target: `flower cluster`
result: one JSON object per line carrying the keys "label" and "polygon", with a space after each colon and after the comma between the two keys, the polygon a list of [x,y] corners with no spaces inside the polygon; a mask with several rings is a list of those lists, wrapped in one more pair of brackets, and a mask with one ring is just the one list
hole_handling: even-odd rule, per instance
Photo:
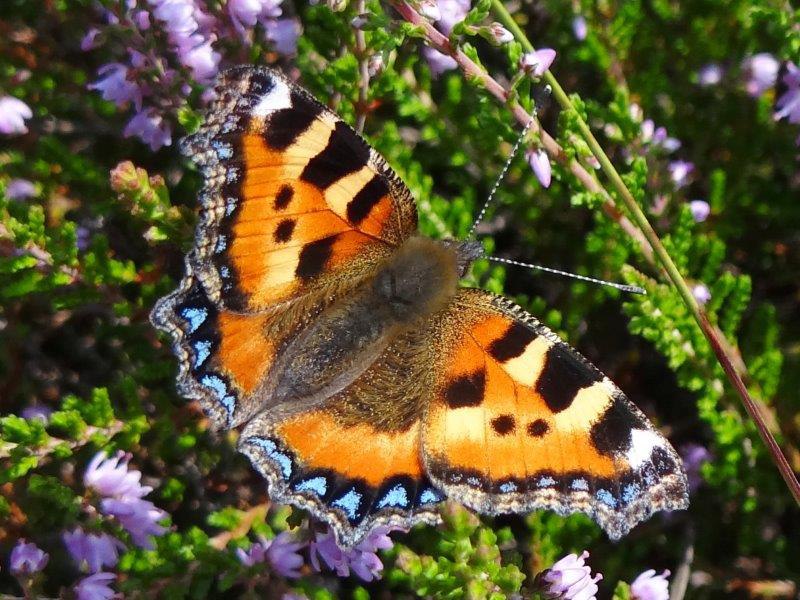
{"label": "flower cluster", "polygon": [[[544,598],[567,600],[596,600],[596,595],[598,588],[597,582],[604,578],[599,572],[592,577],[590,567],[585,564],[585,560],[589,557],[589,553],[585,551],[579,555],[570,554],[560,559],[550,567],[536,576],[534,584],[536,589]],[[667,577],[671,574],[667,569],[658,576],[653,568],[639,574],[630,585],[630,597],[634,600],[668,600],[669,596]]]}
{"label": "flower cluster", "polygon": [[323,563],[341,577],[348,577],[351,571],[361,579],[367,582],[381,578],[383,565],[377,554],[378,550],[391,548],[393,543],[389,536],[390,531],[401,529],[382,526],[378,526],[371,531],[364,540],[352,548],[346,549],[342,548],[338,545],[333,531],[329,529],[324,532],[318,532],[310,544],[310,561],[316,571],[321,571]]}
{"label": "flower cluster", "polygon": [[104,533],[98,534],[87,534],[79,527],[70,532],[65,532],[62,536],[64,544],[81,571],[91,573],[98,573],[105,567],[113,568],[118,563],[119,553],[126,547],[119,540],[110,535]]}
{"label": "flower cluster", "polygon": [[[85,51],[103,47],[118,59],[103,65],[98,70],[98,78],[88,86],[122,109],[132,108],[133,114],[122,133],[126,137],[136,136],[155,150],[171,144],[174,124],[181,109],[185,108],[193,93],[198,92],[202,101],[211,99],[209,87],[222,66],[222,54],[217,50],[221,43],[237,43],[242,50],[260,41],[282,54],[294,54],[300,27],[296,19],[282,18],[281,0],[232,0],[222,4],[192,0],[131,0],[103,10],[103,26],[93,27],[86,32],[80,47]],[[261,26],[258,36],[255,28]]]}
{"label": "flower cluster", "polygon": [[[793,61],[786,61],[785,68],[782,74],[780,62],[772,55],[762,51],[745,59],[742,64],[745,89],[749,95],[755,98],[760,97],[781,83],[781,93],[775,100],[773,117],[775,121],[786,119],[789,123],[800,124],[800,68]],[[797,144],[800,145],[800,135],[797,139]]]}
{"label": "flower cluster", "polygon": [[[438,2],[420,3],[420,10],[423,15],[434,21],[437,29],[448,36],[456,24],[464,20],[471,7],[470,0],[438,0]],[[433,75],[438,76],[447,71],[455,69],[457,65],[456,61],[450,56],[444,54],[426,45],[422,51]]]}
{"label": "flower cluster", "polygon": [[[701,474],[702,466],[713,459],[713,454],[705,447],[699,444],[693,443],[688,443],[680,448],[680,453],[687,476],[688,485],[691,492],[695,491],[702,485],[703,481]],[[710,292],[705,285],[700,284],[692,287],[692,292],[695,298],[700,304],[704,304],[711,299]]]}
{"label": "flower cluster", "polygon": [[268,562],[275,572],[287,578],[300,578],[300,569],[304,562],[303,557],[298,552],[306,545],[294,539],[291,533],[286,531],[269,540],[260,537],[258,542],[254,543],[247,550],[237,549],[236,554],[242,564],[248,567],[261,563]]}
{"label": "flower cluster", "polygon": [[569,554],[555,563],[536,577],[536,584],[540,592],[549,598],[559,598],[571,600],[594,600],[598,589],[597,582],[602,580],[602,574],[598,573],[592,578],[590,567],[585,564],[585,560],[589,557],[589,553],[585,550],[581,555]]}
{"label": "flower cluster", "polygon": [[[782,78],[782,82],[787,90],[776,100],[776,111],[774,116],[776,120],[785,118],[791,123],[796,124],[800,124],[800,67],[789,61],[786,66],[786,72]],[[800,144],[800,138],[798,138],[798,144]]]}
{"label": "flower cluster", "polygon": [[669,600],[669,590],[667,578],[670,574],[670,570],[666,570],[657,576],[655,569],[649,569],[640,574],[631,584],[630,588],[632,600]]}
{"label": "flower cluster", "polygon": [[[153,489],[140,483],[141,475],[139,471],[127,469],[129,458],[121,453],[110,459],[103,451],[93,457],[84,474],[84,484],[100,496],[101,512],[116,519],[131,536],[134,543],[144,548],[152,548],[149,535],[160,535],[167,530],[157,523],[166,517],[166,513],[142,498]],[[117,575],[103,570],[116,568],[120,553],[125,550],[125,545],[117,538],[107,533],[87,533],[79,526],[70,531],[64,532],[61,537],[65,548],[81,572],[88,575],[74,585],[73,591],[79,600],[105,599],[113,597],[115,593],[111,586]],[[21,541],[12,549],[8,568],[20,581],[23,589],[30,591],[33,576],[46,567],[50,556],[34,544]]]}
{"label": "flower cluster", "polygon": [[754,97],[759,97],[774,86],[777,80],[779,69],[779,63],[775,57],[768,53],[758,53],[749,57],[743,61],[742,65],[745,78],[745,88],[748,94]]}
{"label": "flower cluster", "polygon": [[154,506],[152,502],[142,499],[153,490],[150,486],[144,486],[140,484],[141,475],[140,471],[127,469],[130,457],[121,452],[111,459],[102,451],[92,459],[84,475],[84,484],[95,491],[102,497],[100,507],[104,514],[115,518],[130,535],[135,544],[150,550],[153,546],[149,536],[160,536],[167,530],[159,524],[167,515],[164,511]]}
{"label": "flower cluster", "polygon": [[33,543],[27,543],[22,539],[13,549],[10,556],[9,569],[15,576],[28,576],[36,573],[42,570],[47,564],[49,560],[49,555],[40,549]]}

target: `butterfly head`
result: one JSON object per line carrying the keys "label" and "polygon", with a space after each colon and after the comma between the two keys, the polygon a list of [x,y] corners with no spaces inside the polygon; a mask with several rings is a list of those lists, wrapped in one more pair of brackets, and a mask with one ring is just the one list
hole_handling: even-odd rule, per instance
{"label": "butterfly head", "polygon": [[471,263],[483,253],[482,246],[476,241],[438,241],[420,236],[413,236],[407,240],[376,274],[373,284],[373,289],[399,319],[404,320],[433,313],[447,305],[456,291],[459,279],[464,276]]}
{"label": "butterfly head", "polygon": [[478,259],[484,257],[484,249],[481,242],[473,240],[449,240],[444,243],[451,245],[455,249],[457,258],[457,266],[460,277],[465,277],[472,263]]}

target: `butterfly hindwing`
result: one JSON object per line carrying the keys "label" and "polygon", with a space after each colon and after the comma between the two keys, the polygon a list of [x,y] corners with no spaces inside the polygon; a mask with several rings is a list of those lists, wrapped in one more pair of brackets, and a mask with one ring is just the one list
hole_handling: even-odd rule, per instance
{"label": "butterfly hindwing", "polygon": [[686,482],[681,463],[671,446],[613,383],[542,324],[509,301],[480,290],[461,289],[441,330],[446,351],[439,369],[440,378],[425,414],[422,437],[425,470],[431,480],[453,499],[483,513],[524,512],[545,507],[562,514],[585,512],[594,518],[614,540],[657,510],[687,507]]}
{"label": "butterfly hindwing", "polygon": [[369,270],[416,229],[416,208],[410,193],[385,162],[357,133],[309,94],[277,72],[263,67],[232,68],[221,76],[205,125],[182,143],[184,152],[198,164],[206,180],[201,197],[202,209],[193,258],[193,269],[214,301],[240,313],[284,307],[287,302],[325,287],[346,288],[360,281]]}
{"label": "butterfly hindwing", "polygon": [[431,344],[433,328],[424,330],[410,332],[397,338],[356,381],[321,406],[308,410],[300,406],[265,412],[253,419],[243,431],[239,446],[269,483],[269,494],[274,501],[289,503],[305,508],[333,526],[341,544],[354,545],[378,523],[408,527],[418,522],[433,523],[440,521],[436,507],[445,496],[431,484],[424,471],[421,458],[421,406],[428,396],[433,376],[430,353],[435,347]]}
{"label": "butterfly hindwing", "polygon": [[178,290],[158,301],[151,315],[154,324],[171,335],[174,351],[179,359],[178,389],[184,397],[198,400],[216,428],[233,427],[245,421],[262,407],[257,394],[259,385],[274,362],[282,339],[287,336],[274,335],[276,318],[263,313],[247,314],[236,313],[215,304],[193,273],[188,260],[186,274]]}

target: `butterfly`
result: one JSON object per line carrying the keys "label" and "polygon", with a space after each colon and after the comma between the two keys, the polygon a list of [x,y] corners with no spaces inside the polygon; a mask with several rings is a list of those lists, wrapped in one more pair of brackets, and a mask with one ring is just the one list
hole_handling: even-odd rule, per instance
{"label": "butterfly", "polygon": [[686,480],[680,459],[662,435],[607,377],[531,315],[504,297],[458,284],[482,250],[478,241],[433,240],[417,233],[417,209],[412,194],[380,155],[335,114],[276,70],[247,66],[221,74],[204,126],[181,145],[204,175],[199,224],[180,287],[157,302],[150,319],[170,337],[179,362],[178,389],[183,396],[198,401],[216,428],[242,428],[237,446],[266,480],[272,501],[301,507],[332,526],[341,545],[354,545],[378,524],[402,527],[439,522],[439,505],[448,498],[486,515],[549,509],[562,515],[584,511],[615,540],[656,511],[688,506]]}

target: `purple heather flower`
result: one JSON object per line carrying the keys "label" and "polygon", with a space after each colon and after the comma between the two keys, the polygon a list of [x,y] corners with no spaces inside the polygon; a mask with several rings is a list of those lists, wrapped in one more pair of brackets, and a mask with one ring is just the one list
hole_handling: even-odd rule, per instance
{"label": "purple heather flower", "polygon": [[341,578],[349,575],[351,570],[360,578],[367,582],[380,578],[384,566],[377,555],[377,550],[390,548],[394,545],[388,535],[392,531],[401,529],[379,526],[372,530],[363,541],[351,549],[344,550],[338,546],[333,531],[329,529],[326,533],[317,533],[315,539],[309,545],[311,564],[315,570],[320,571],[321,567],[320,559]]}
{"label": "purple heather flower", "polygon": [[97,38],[100,33],[99,29],[95,27],[91,27],[87,32],[81,40],[80,47],[82,51],[88,51],[97,47]]}
{"label": "purple heather flower", "polygon": [[439,0],[438,5],[440,16],[436,23],[437,28],[446,35],[449,35],[456,24],[463,21],[470,9],[470,0]]}
{"label": "purple heather flower", "polygon": [[656,127],[653,119],[645,119],[641,125],[641,138],[644,143],[649,143],[656,147],[664,148],[668,153],[678,149],[681,144],[679,140],[668,136],[666,129],[662,126]]}
{"label": "purple heather flower", "polygon": [[709,63],[701,68],[698,74],[698,84],[704,87],[710,87],[719,84],[722,79],[723,71],[720,65],[713,63]]}
{"label": "purple heather flower", "polygon": [[542,148],[537,149],[528,149],[525,154],[526,159],[531,167],[540,183],[544,188],[548,188],[551,184],[552,174],[551,165],[548,157],[546,153]]}
{"label": "purple heather flower", "polygon": [[105,567],[113,567],[117,564],[120,551],[125,549],[124,545],[117,539],[107,534],[85,534],[81,528],[77,528],[71,532],[65,532],[62,536],[64,543],[72,557],[82,571],[92,573],[100,572]]}
{"label": "purple heather flower", "polygon": [[573,33],[575,37],[578,41],[582,41],[586,39],[588,32],[588,26],[586,20],[583,16],[579,15],[574,17],[572,21],[572,27]]}
{"label": "purple heather flower", "polygon": [[98,572],[80,580],[73,588],[78,600],[108,600],[115,596],[114,590],[109,587],[111,583],[115,581],[116,575],[112,573]]}
{"label": "purple heather flower", "polygon": [[[446,35],[449,35],[456,24],[463,21],[470,8],[470,0],[440,0],[436,5],[436,10],[431,14],[434,14],[437,28]],[[450,56],[426,46],[422,51],[434,77],[439,77],[442,73],[457,68],[457,62]]]}
{"label": "purple heather flower", "polygon": [[781,79],[788,89],[778,99],[776,103],[776,111],[774,115],[774,120],[779,120],[784,118],[788,118],[789,122],[795,124],[800,123],[800,68],[790,61],[786,65],[787,71]]}
{"label": "purple heather flower", "polygon": [[113,458],[108,458],[107,454],[101,451],[96,454],[88,465],[84,475],[84,485],[94,489],[102,496],[107,497],[141,498],[151,492],[153,488],[140,485],[141,473],[137,470],[128,470],[128,464],[130,457],[119,451]]}
{"label": "purple heather flower", "polygon": [[32,420],[37,419],[47,423],[53,411],[50,407],[38,404],[35,405],[31,405],[24,408],[21,413],[22,417],[28,420]]}
{"label": "purple heather flower", "polygon": [[710,207],[707,201],[697,199],[690,201],[689,205],[692,216],[696,222],[704,222],[708,217],[710,213]]}
{"label": "purple heather flower", "polygon": [[27,133],[28,131],[24,120],[32,118],[32,111],[26,103],[12,96],[4,96],[0,98],[0,133],[7,135],[18,135]]}
{"label": "purple heather flower", "polygon": [[701,305],[705,304],[711,299],[711,295],[710,291],[706,285],[702,284],[698,284],[692,287],[692,294],[697,302]]}
{"label": "purple heather flower", "polygon": [[266,548],[266,556],[274,570],[284,577],[291,578],[296,578],[300,577],[300,569],[304,563],[303,557],[297,552],[306,545],[302,542],[296,541],[290,532],[284,531],[271,540],[266,540],[262,543],[269,544]]}
{"label": "purple heather flower", "polygon": [[455,59],[448,55],[444,54],[433,48],[426,46],[422,49],[423,55],[427,62],[433,76],[436,77],[447,71],[455,69],[458,65]]}
{"label": "purple heather flower", "polygon": [[101,501],[101,509],[104,514],[115,517],[128,532],[136,545],[142,548],[149,549],[154,548],[149,536],[161,536],[167,529],[157,523],[167,517],[166,512],[156,507],[152,502],[138,498],[126,498],[120,499],[108,498]]}
{"label": "purple heather flower", "polygon": [[30,575],[41,571],[47,564],[50,556],[45,552],[37,547],[35,543],[27,543],[22,539],[12,550],[9,562],[9,569],[15,575]]}
{"label": "purple heather flower", "polygon": [[195,16],[196,7],[192,0],[149,0],[149,4],[154,7],[153,14],[156,18],[164,23],[166,29],[171,37],[187,37],[198,29],[199,25]]}
{"label": "purple heather flower", "polygon": [[208,83],[212,81],[218,72],[218,68],[221,55],[212,49],[212,40],[204,38],[201,34],[193,34],[185,38],[182,38],[176,46],[177,53],[182,64],[191,70],[193,78],[200,83]]}
{"label": "purple heather flower", "polygon": [[632,583],[630,587],[632,600],[669,600],[669,591],[667,578],[670,574],[670,570],[666,570],[658,576],[654,569],[649,569],[640,574]]}
{"label": "purple heather flower", "polygon": [[585,551],[580,555],[570,554],[561,559],[537,577],[546,594],[552,595],[559,598],[571,600],[594,600],[598,590],[597,581],[602,580],[602,574],[598,573],[592,579],[590,567],[585,565],[585,560],[590,554]]}
{"label": "purple heather flower", "polygon": [[247,567],[251,567],[256,564],[264,562],[266,559],[266,549],[265,544],[258,542],[253,544],[246,550],[239,548],[236,549],[236,554],[241,564]]}
{"label": "purple heather flower", "polygon": [[509,43],[514,40],[513,34],[499,23],[494,21],[489,27],[490,32],[496,44],[500,45]]}
{"label": "purple heather flower", "polygon": [[170,125],[152,108],[147,108],[135,114],[128,123],[123,132],[124,137],[130,137],[135,135],[150,146],[151,150],[155,151],[164,146],[169,146],[172,142]]}
{"label": "purple heather flower", "polygon": [[746,77],[745,88],[748,94],[754,97],[760,96],[767,90],[773,87],[776,83],[780,65],[777,59],[767,52],[759,53],[747,58],[743,63],[743,69]]}
{"label": "purple heather flower", "polygon": [[92,236],[92,232],[87,226],[79,225],[76,229],[76,246],[80,251],[84,251],[88,248],[91,241]]}
{"label": "purple heather flower", "polygon": [[314,539],[309,543],[309,555],[311,564],[315,570],[321,571],[320,557],[330,569],[335,571],[338,576],[345,577],[349,575],[349,567],[346,554],[344,550],[338,546],[333,529],[328,529],[325,533],[317,532]]}
{"label": "purple heather flower", "polygon": [[304,562],[298,551],[305,546],[305,543],[296,541],[290,532],[284,531],[273,539],[269,540],[261,537],[259,542],[255,543],[246,551],[242,549],[237,549],[236,553],[241,563],[248,567],[261,562],[268,561],[274,571],[284,577],[291,578],[299,578],[301,575],[299,570]]}
{"label": "purple heather flower", "polygon": [[403,529],[395,527],[380,526],[373,529],[349,554],[350,567],[357,576],[367,582],[381,578],[383,565],[377,554],[378,550],[390,549],[394,544],[388,534],[397,530],[404,531]]}
{"label": "purple heather flower", "polygon": [[296,19],[286,18],[287,19],[272,20],[265,23],[266,37],[272,43],[275,50],[279,53],[285,56],[290,56],[296,54],[298,37],[300,32],[300,24]]}
{"label": "purple heather flower", "polygon": [[146,31],[150,28],[151,24],[150,19],[150,14],[145,10],[138,10],[133,13],[133,21],[136,25],[141,31]]}
{"label": "purple heather flower", "polygon": [[520,66],[524,71],[534,77],[541,77],[551,66],[556,56],[556,51],[550,48],[543,48],[538,50],[524,54],[520,60]]}
{"label": "purple heather flower", "polygon": [[695,166],[691,162],[680,160],[669,163],[668,168],[672,179],[676,186],[679,188],[685,185],[688,181],[689,176],[694,170]]}
{"label": "purple heather flower", "polygon": [[239,33],[243,34],[249,29],[254,28],[263,12],[268,11],[268,16],[273,17],[280,16],[281,11],[277,4],[269,1],[265,2],[262,0],[229,0],[226,6],[232,22]]}
{"label": "purple heather flower", "polygon": [[[699,488],[703,481],[700,474],[700,470],[703,464],[710,461],[713,457],[710,451],[702,445],[694,443],[690,443],[680,447],[680,453],[687,476],[688,484],[690,491],[694,492]],[[701,286],[705,289],[706,298],[704,302],[707,302],[710,298],[710,294],[705,286]],[[693,289],[693,293],[698,300],[696,292]]]}
{"label": "purple heather flower", "polygon": [[101,67],[98,71],[99,79],[93,83],[89,84],[87,88],[99,91],[105,100],[111,101],[120,106],[132,101],[137,110],[141,109],[142,101],[142,90],[136,83],[128,79],[128,74],[129,70],[127,66],[121,63],[110,63]]}
{"label": "purple heather flower", "polygon": [[7,182],[5,192],[6,197],[10,200],[23,200],[36,195],[36,190],[35,186],[31,181],[24,179],[12,179]]}
{"label": "purple heather flower", "polygon": [[119,522],[130,534],[135,544],[143,548],[153,548],[149,536],[162,534],[167,530],[157,523],[167,516],[166,512],[154,506],[152,502],[141,499],[153,489],[140,484],[141,474],[138,470],[128,470],[128,458],[122,453],[117,453],[116,458],[108,458],[104,452],[100,452],[92,459],[84,475],[84,484],[94,489],[104,498],[101,503],[101,511],[105,514],[116,518]]}

